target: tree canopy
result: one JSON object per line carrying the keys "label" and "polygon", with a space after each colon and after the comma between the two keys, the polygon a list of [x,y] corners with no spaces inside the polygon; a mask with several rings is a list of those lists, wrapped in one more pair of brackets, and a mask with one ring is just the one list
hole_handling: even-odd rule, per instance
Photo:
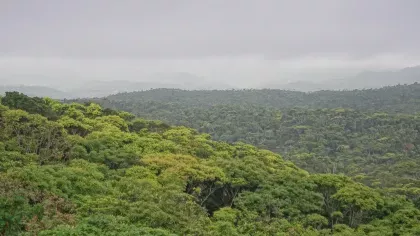
{"label": "tree canopy", "polygon": [[[0,235],[234,235],[420,235],[420,211],[416,202],[416,183],[402,186],[389,184],[393,189],[384,189],[372,184],[368,186],[344,175],[331,173],[314,174],[300,168],[279,154],[242,142],[231,143],[211,140],[211,136],[183,126],[171,126],[159,121],[141,119],[127,113],[104,108],[94,103],[62,103],[46,98],[31,98],[22,94],[8,93],[1,99],[0,113]],[[307,114],[300,116],[274,112],[274,119],[291,123],[289,115],[301,121],[287,127],[292,135],[310,135],[308,119],[302,120]],[[299,153],[306,157],[309,144],[303,143],[298,145],[294,144],[287,153]],[[342,110],[309,111],[320,112],[331,119],[344,115]],[[404,156],[394,153],[396,159],[410,158],[416,147],[408,145]],[[359,151],[364,156],[371,151],[371,156],[382,153],[370,147]],[[392,116],[393,127],[404,127],[411,122],[396,121]],[[370,129],[371,123],[367,122],[353,129]],[[410,162],[399,162],[399,168],[406,168],[414,164]],[[377,123],[386,125],[388,121],[380,114]],[[347,151],[348,147],[338,148],[342,143],[338,143],[334,152]],[[321,149],[333,145],[322,142]],[[385,142],[395,143],[392,137]],[[412,141],[409,136],[404,142]],[[381,139],[388,136],[374,137]]]}

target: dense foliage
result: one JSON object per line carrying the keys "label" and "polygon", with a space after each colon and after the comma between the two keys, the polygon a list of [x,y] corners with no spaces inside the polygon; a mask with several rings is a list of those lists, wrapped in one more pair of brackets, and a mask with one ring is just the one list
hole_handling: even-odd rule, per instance
{"label": "dense foliage", "polygon": [[369,187],[342,175],[326,174],[310,174],[274,153],[243,143],[230,144],[211,140],[209,135],[200,133],[190,128],[169,126],[161,122],[134,118],[131,114],[102,108],[96,104],[64,104],[48,99],[29,98],[19,93],[7,93],[0,106],[0,235],[312,235],[420,235],[420,211],[405,193]]}
{"label": "dense foliage", "polygon": [[[240,141],[279,153],[286,159],[292,161],[300,167],[313,173],[343,173],[371,186],[377,186],[391,188],[402,188],[411,193],[420,193],[420,175],[418,171],[420,167],[420,114],[402,114],[397,111],[406,111],[412,113],[420,109],[420,84],[413,85],[388,87],[375,90],[335,91],[324,91],[313,93],[303,93],[275,90],[217,91],[194,91],[158,90],[114,95],[97,101],[108,107],[130,111],[139,116],[154,119],[159,119],[174,125],[184,125],[196,129],[200,132],[211,134],[213,139],[232,143]],[[291,106],[303,104],[312,108],[288,108]],[[412,194],[414,199],[418,199],[420,195]]]}

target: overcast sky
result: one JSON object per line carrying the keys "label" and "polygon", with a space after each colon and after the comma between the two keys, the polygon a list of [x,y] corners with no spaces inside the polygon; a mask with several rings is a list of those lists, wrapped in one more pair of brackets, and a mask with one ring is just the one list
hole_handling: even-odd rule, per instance
{"label": "overcast sky", "polygon": [[293,79],[293,73],[332,73],[368,69],[393,69],[420,64],[420,27],[420,1],[416,0],[117,0],[0,0],[0,79],[14,80],[13,75],[34,75],[57,81],[67,78],[77,81],[92,79],[112,80],[117,79],[142,80],[146,75],[157,72],[189,72],[217,81],[229,81],[234,83],[255,84],[256,79],[272,80]]}

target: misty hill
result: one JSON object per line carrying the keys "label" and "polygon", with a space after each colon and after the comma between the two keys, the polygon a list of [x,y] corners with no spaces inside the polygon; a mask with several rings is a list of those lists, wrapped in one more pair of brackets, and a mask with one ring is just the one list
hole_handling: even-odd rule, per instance
{"label": "misty hill", "polygon": [[124,92],[140,91],[155,88],[167,88],[178,87],[177,85],[171,84],[167,84],[155,82],[135,82],[123,80],[118,80],[114,81],[88,81],[82,86],[71,89],[69,89],[69,93],[74,97],[101,97],[119,93]]}
{"label": "misty hill", "polygon": [[264,88],[270,88],[291,90],[304,91],[334,90],[350,90],[359,89],[380,88],[386,86],[391,86],[401,84],[411,84],[416,82],[420,82],[420,65],[415,67],[409,67],[395,71],[365,71],[353,76],[349,76],[344,78],[325,79],[318,82],[309,77],[304,80],[300,80],[288,83],[283,83],[272,81],[260,87]]}
{"label": "misty hill", "polygon": [[[142,81],[122,80],[103,81],[99,80],[90,80],[78,85],[68,86],[66,85],[49,87],[43,86],[9,85],[13,79],[2,79],[4,84],[0,89],[0,93],[7,91],[17,91],[34,96],[45,96],[59,99],[68,98],[86,98],[103,97],[114,94],[163,88],[169,89],[190,90],[223,90],[240,88],[240,85],[234,87],[228,83],[216,82],[204,77],[189,73],[181,72],[176,73],[158,73],[142,78],[138,78]],[[368,71],[360,73],[354,76],[341,79],[336,79],[322,80],[322,82],[315,82],[321,80],[320,75],[306,75],[308,80],[297,80],[286,84],[274,81],[262,85],[261,88],[309,92],[325,90],[348,90],[378,88],[385,86],[390,86],[400,84],[411,84],[416,82],[420,82],[420,66],[394,71],[384,71],[380,72]],[[52,78],[47,78],[37,75],[31,81],[33,83],[37,81],[41,84],[48,84],[47,81],[52,81]],[[31,77],[25,77],[28,81]],[[328,73],[324,76],[328,77]],[[19,81],[23,79],[19,77]]]}
{"label": "misty hill", "polygon": [[334,81],[330,81],[336,89],[355,89],[378,88],[384,86],[389,86],[399,84],[410,84],[420,82],[420,65],[415,67],[410,67],[406,68],[396,71],[366,71],[358,74],[358,75],[340,80]]}
{"label": "misty hill", "polygon": [[[50,87],[42,85],[36,86],[25,85],[24,81],[31,81],[31,84],[35,83],[44,84],[57,84],[58,82],[52,78],[36,75],[16,76],[16,78],[0,78],[3,84],[0,88],[0,95],[7,91],[18,91],[27,94],[31,96],[48,97],[59,99],[70,98],[85,98],[102,97],[114,94],[125,92],[141,91],[159,88],[172,88],[190,90],[223,89],[229,89],[233,88],[231,85],[223,83],[209,81],[209,79],[189,73],[179,72],[177,73],[161,73],[153,74],[144,78],[138,78],[142,81],[120,80],[103,81],[99,80],[88,80],[82,83],[71,86],[67,85],[72,78],[66,78],[67,83],[60,86],[56,85]],[[13,83],[19,83],[22,85],[16,85]]]}
{"label": "misty hill", "polygon": [[155,74],[143,80],[145,81],[140,82],[124,80],[104,81],[89,81],[78,87],[68,90],[68,92],[73,97],[79,98],[84,97],[102,97],[117,93],[139,91],[161,88],[170,88],[190,90],[217,89],[223,89],[232,88],[231,86],[224,84],[210,82],[201,77],[187,73],[163,73],[159,74]]}
{"label": "misty hill", "polygon": [[55,89],[49,87],[41,86],[35,86],[15,85],[17,86],[9,85],[4,85],[0,86],[0,95],[4,95],[5,93],[6,92],[11,91],[15,91],[19,92],[24,93],[30,96],[44,97],[48,97],[56,99],[69,98],[73,97],[71,94]]}

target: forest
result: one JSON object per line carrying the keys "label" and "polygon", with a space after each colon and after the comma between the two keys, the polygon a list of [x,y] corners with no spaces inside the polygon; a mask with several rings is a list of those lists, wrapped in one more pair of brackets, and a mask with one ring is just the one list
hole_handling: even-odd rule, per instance
{"label": "forest", "polygon": [[[164,99],[144,98],[122,94],[128,101],[102,99],[102,106],[90,101],[62,102],[48,98],[29,97],[17,92],[7,92],[0,101],[0,235],[274,235],[336,235],[340,236],[351,235],[420,235],[420,219],[418,159],[419,117],[414,110],[403,114],[395,110],[399,103],[392,96],[408,101],[407,106],[416,107],[418,85],[395,87],[408,92],[403,94],[396,91],[374,112],[368,103],[358,110],[354,107],[332,108],[274,107],[278,98],[274,97],[271,105],[248,104],[246,98],[260,91],[226,91],[239,95],[235,97],[204,94],[183,105],[186,97],[174,98],[171,90],[161,90],[169,93]],[[226,103],[199,108],[207,96]],[[375,95],[361,91],[368,98],[374,99]],[[186,123],[180,127],[172,123]]]}
{"label": "forest", "polygon": [[[420,135],[420,87],[418,83],[410,85],[400,85],[378,89],[343,91],[323,91],[308,93],[278,90],[188,91],[162,89],[140,92],[113,95],[106,98],[93,100],[107,107],[128,111],[138,116],[150,119],[158,119],[173,125],[183,125],[211,135],[213,139],[230,143],[243,142],[281,154],[283,158],[312,173],[323,173],[344,174],[364,184],[389,188],[399,187],[413,193],[419,192],[420,176],[417,171],[420,167]],[[413,194],[414,201],[419,201],[419,194]]]}

